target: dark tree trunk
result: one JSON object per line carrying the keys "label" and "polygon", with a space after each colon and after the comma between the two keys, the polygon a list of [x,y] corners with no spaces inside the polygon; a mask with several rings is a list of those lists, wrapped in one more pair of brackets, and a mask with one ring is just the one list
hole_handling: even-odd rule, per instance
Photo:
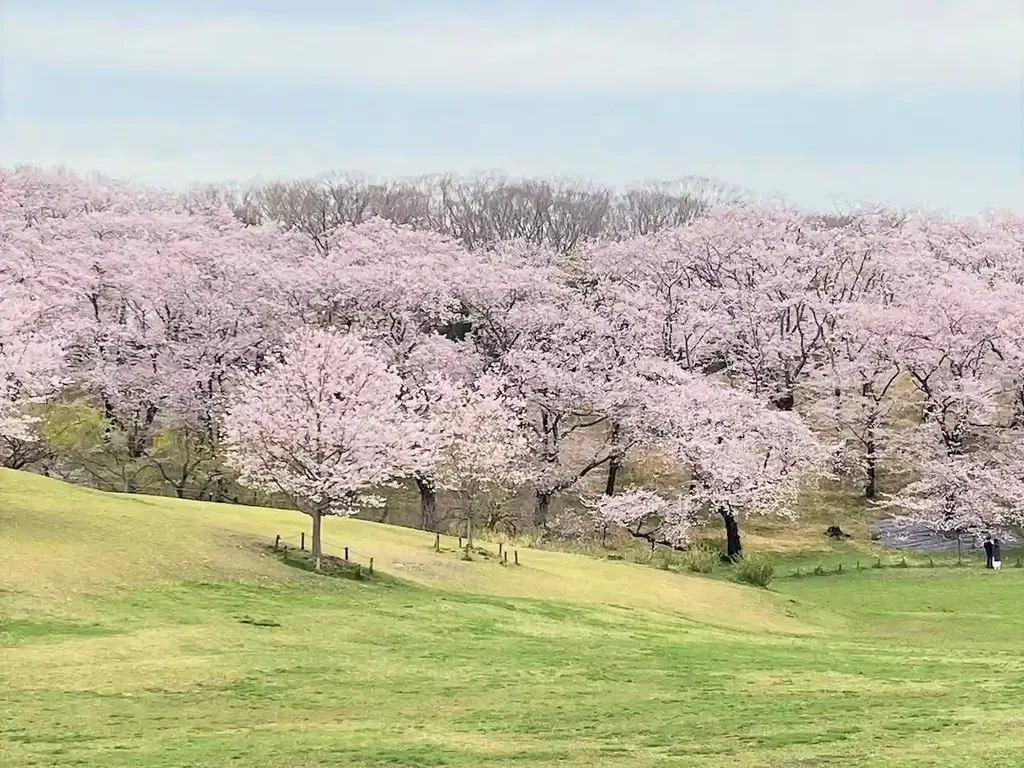
{"label": "dark tree trunk", "polygon": [[535,500],[534,522],[535,526],[542,528],[546,525],[549,515],[552,493],[548,491],[537,490]]}
{"label": "dark tree trunk", "polygon": [[616,484],[617,475],[622,465],[622,461],[620,455],[612,456],[609,462],[605,492],[606,495],[614,495]]}
{"label": "dark tree trunk", "polygon": [[[865,462],[866,474],[865,499],[874,500],[878,494],[877,479],[878,461],[876,440],[877,430],[880,418],[877,400],[875,400],[867,426],[865,437]],[[866,382],[862,388],[862,395],[867,398],[873,397],[873,388],[870,382]]]}
{"label": "dark tree trunk", "polygon": [[742,554],[742,545],[738,523],[733,513],[730,509],[723,507],[718,510],[725,524],[727,540],[726,541],[726,559],[734,563]]}
{"label": "dark tree trunk", "polygon": [[[609,496],[614,495],[616,484],[617,475],[622,466],[624,456],[620,453],[613,453],[609,460],[605,491],[605,495]],[[620,429],[618,424],[613,424],[610,439],[613,446],[620,436]]]}
{"label": "dark tree trunk", "polygon": [[416,477],[415,481],[420,495],[420,527],[424,530],[432,530],[436,527],[437,521],[437,502],[435,490],[429,481],[421,477]]}
{"label": "dark tree trunk", "polygon": [[865,497],[869,500],[874,500],[877,496],[878,491],[877,472],[877,458],[875,444],[873,441],[868,441],[865,462],[867,478],[865,489]]}
{"label": "dark tree trunk", "polygon": [[321,569],[322,545],[321,533],[322,519],[322,515],[319,510],[315,510],[312,514],[312,554],[314,562],[314,568],[318,573]]}
{"label": "dark tree trunk", "polygon": [[773,404],[778,410],[788,412],[793,410],[795,406],[795,398],[793,392],[789,391],[777,395],[773,400]]}

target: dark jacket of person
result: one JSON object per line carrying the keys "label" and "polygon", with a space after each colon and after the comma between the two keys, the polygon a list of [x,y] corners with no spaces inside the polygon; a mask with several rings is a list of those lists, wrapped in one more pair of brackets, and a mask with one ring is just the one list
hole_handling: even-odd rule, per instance
{"label": "dark jacket of person", "polygon": [[991,568],[994,560],[994,543],[990,540],[986,540],[984,543],[984,548],[986,555],[986,567]]}
{"label": "dark jacket of person", "polygon": [[1001,550],[999,541],[995,540],[992,544],[992,561],[1001,561]]}

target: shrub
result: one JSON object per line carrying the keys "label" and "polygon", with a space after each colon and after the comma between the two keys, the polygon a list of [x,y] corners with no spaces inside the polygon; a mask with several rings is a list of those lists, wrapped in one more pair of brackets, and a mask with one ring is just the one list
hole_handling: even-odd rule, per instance
{"label": "shrub", "polygon": [[646,546],[631,547],[624,552],[624,559],[635,564],[642,565],[652,565],[654,558],[654,553],[652,549]]}
{"label": "shrub", "polygon": [[709,574],[713,572],[720,562],[721,558],[719,551],[711,545],[704,543],[698,543],[689,547],[682,556],[683,563],[687,570],[694,573]]}
{"label": "shrub", "polygon": [[744,554],[736,563],[736,578],[741,582],[755,586],[766,588],[770,583],[774,575],[775,566],[771,559],[763,554]]}
{"label": "shrub", "polygon": [[663,550],[656,550],[653,556],[653,564],[657,567],[663,570],[671,570],[673,566],[678,566],[678,559],[674,551],[661,549]]}

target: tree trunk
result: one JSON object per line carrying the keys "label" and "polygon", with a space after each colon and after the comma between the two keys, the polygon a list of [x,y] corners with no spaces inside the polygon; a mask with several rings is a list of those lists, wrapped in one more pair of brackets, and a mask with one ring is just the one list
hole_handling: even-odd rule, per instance
{"label": "tree trunk", "polygon": [[742,554],[742,545],[738,523],[733,512],[729,509],[724,507],[719,509],[719,512],[722,517],[725,524],[727,540],[726,547],[726,558],[731,562],[735,562]]}
{"label": "tree trunk", "polygon": [[877,496],[878,491],[877,476],[877,458],[875,444],[872,440],[867,443],[867,449],[865,457],[865,463],[867,478],[865,489],[865,498],[869,500],[874,500]]}
{"label": "tree trunk", "polygon": [[[877,400],[872,408],[865,434],[865,466],[867,478],[865,489],[865,499],[874,500],[877,495],[878,489],[877,485],[878,463],[877,447],[876,443],[877,429],[880,419]],[[871,397],[873,392],[872,383],[866,382],[861,390],[864,397]]]}
{"label": "tree trunk", "polygon": [[609,496],[614,495],[616,484],[617,474],[622,465],[622,460],[620,456],[614,454],[609,461],[606,485],[604,494]]}
{"label": "tree trunk", "polygon": [[[605,489],[605,495],[609,496],[614,495],[616,484],[617,475],[623,464],[623,457],[621,453],[615,453],[610,456]],[[618,424],[613,424],[610,439],[614,446],[620,435],[620,428]]]}
{"label": "tree trunk", "polygon": [[773,400],[773,404],[778,410],[788,412],[793,411],[795,406],[795,398],[794,394],[790,389],[777,395]]}
{"label": "tree trunk", "polygon": [[317,572],[321,571],[322,542],[321,537],[322,515],[320,510],[315,510],[312,514],[312,554],[314,561],[314,567]]}
{"label": "tree trunk", "polygon": [[538,527],[545,527],[549,515],[552,492],[548,491],[537,490],[535,500],[534,524]]}
{"label": "tree trunk", "polygon": [[433,530],[436,526],[437,520],[436,516],[437,504],[436,493],[432,485],[424,478],[416,476],[415,480],[420,496],[420,525],[423,530]]}

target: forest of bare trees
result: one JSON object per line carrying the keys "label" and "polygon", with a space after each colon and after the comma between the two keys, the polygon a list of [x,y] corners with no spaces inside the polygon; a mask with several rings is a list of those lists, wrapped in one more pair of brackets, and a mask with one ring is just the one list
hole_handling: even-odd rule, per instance
{"label": "forest of bare trees", "polygon": [[358,224],[377,216],[402,224],[450,235],[470,249],[512,239],[522,239],[566,253],[584,240],[599,238],[615,239],[648,234],[687,223],[709,208],[741,199],[740,190],[704,178],[686,178],[673,182],[649,182],[620,190],[576,180],[518,179],[495,176],[461,177],[446,175],[374,182],[354,176],[328,175],[313,178],[270,182],[242,187],[207,187],[190,192],[190,201],[225,199],[241,221],[252,224],[273,221],[306,234],[321,251],[328,249],[327,233],[341,224]]}

